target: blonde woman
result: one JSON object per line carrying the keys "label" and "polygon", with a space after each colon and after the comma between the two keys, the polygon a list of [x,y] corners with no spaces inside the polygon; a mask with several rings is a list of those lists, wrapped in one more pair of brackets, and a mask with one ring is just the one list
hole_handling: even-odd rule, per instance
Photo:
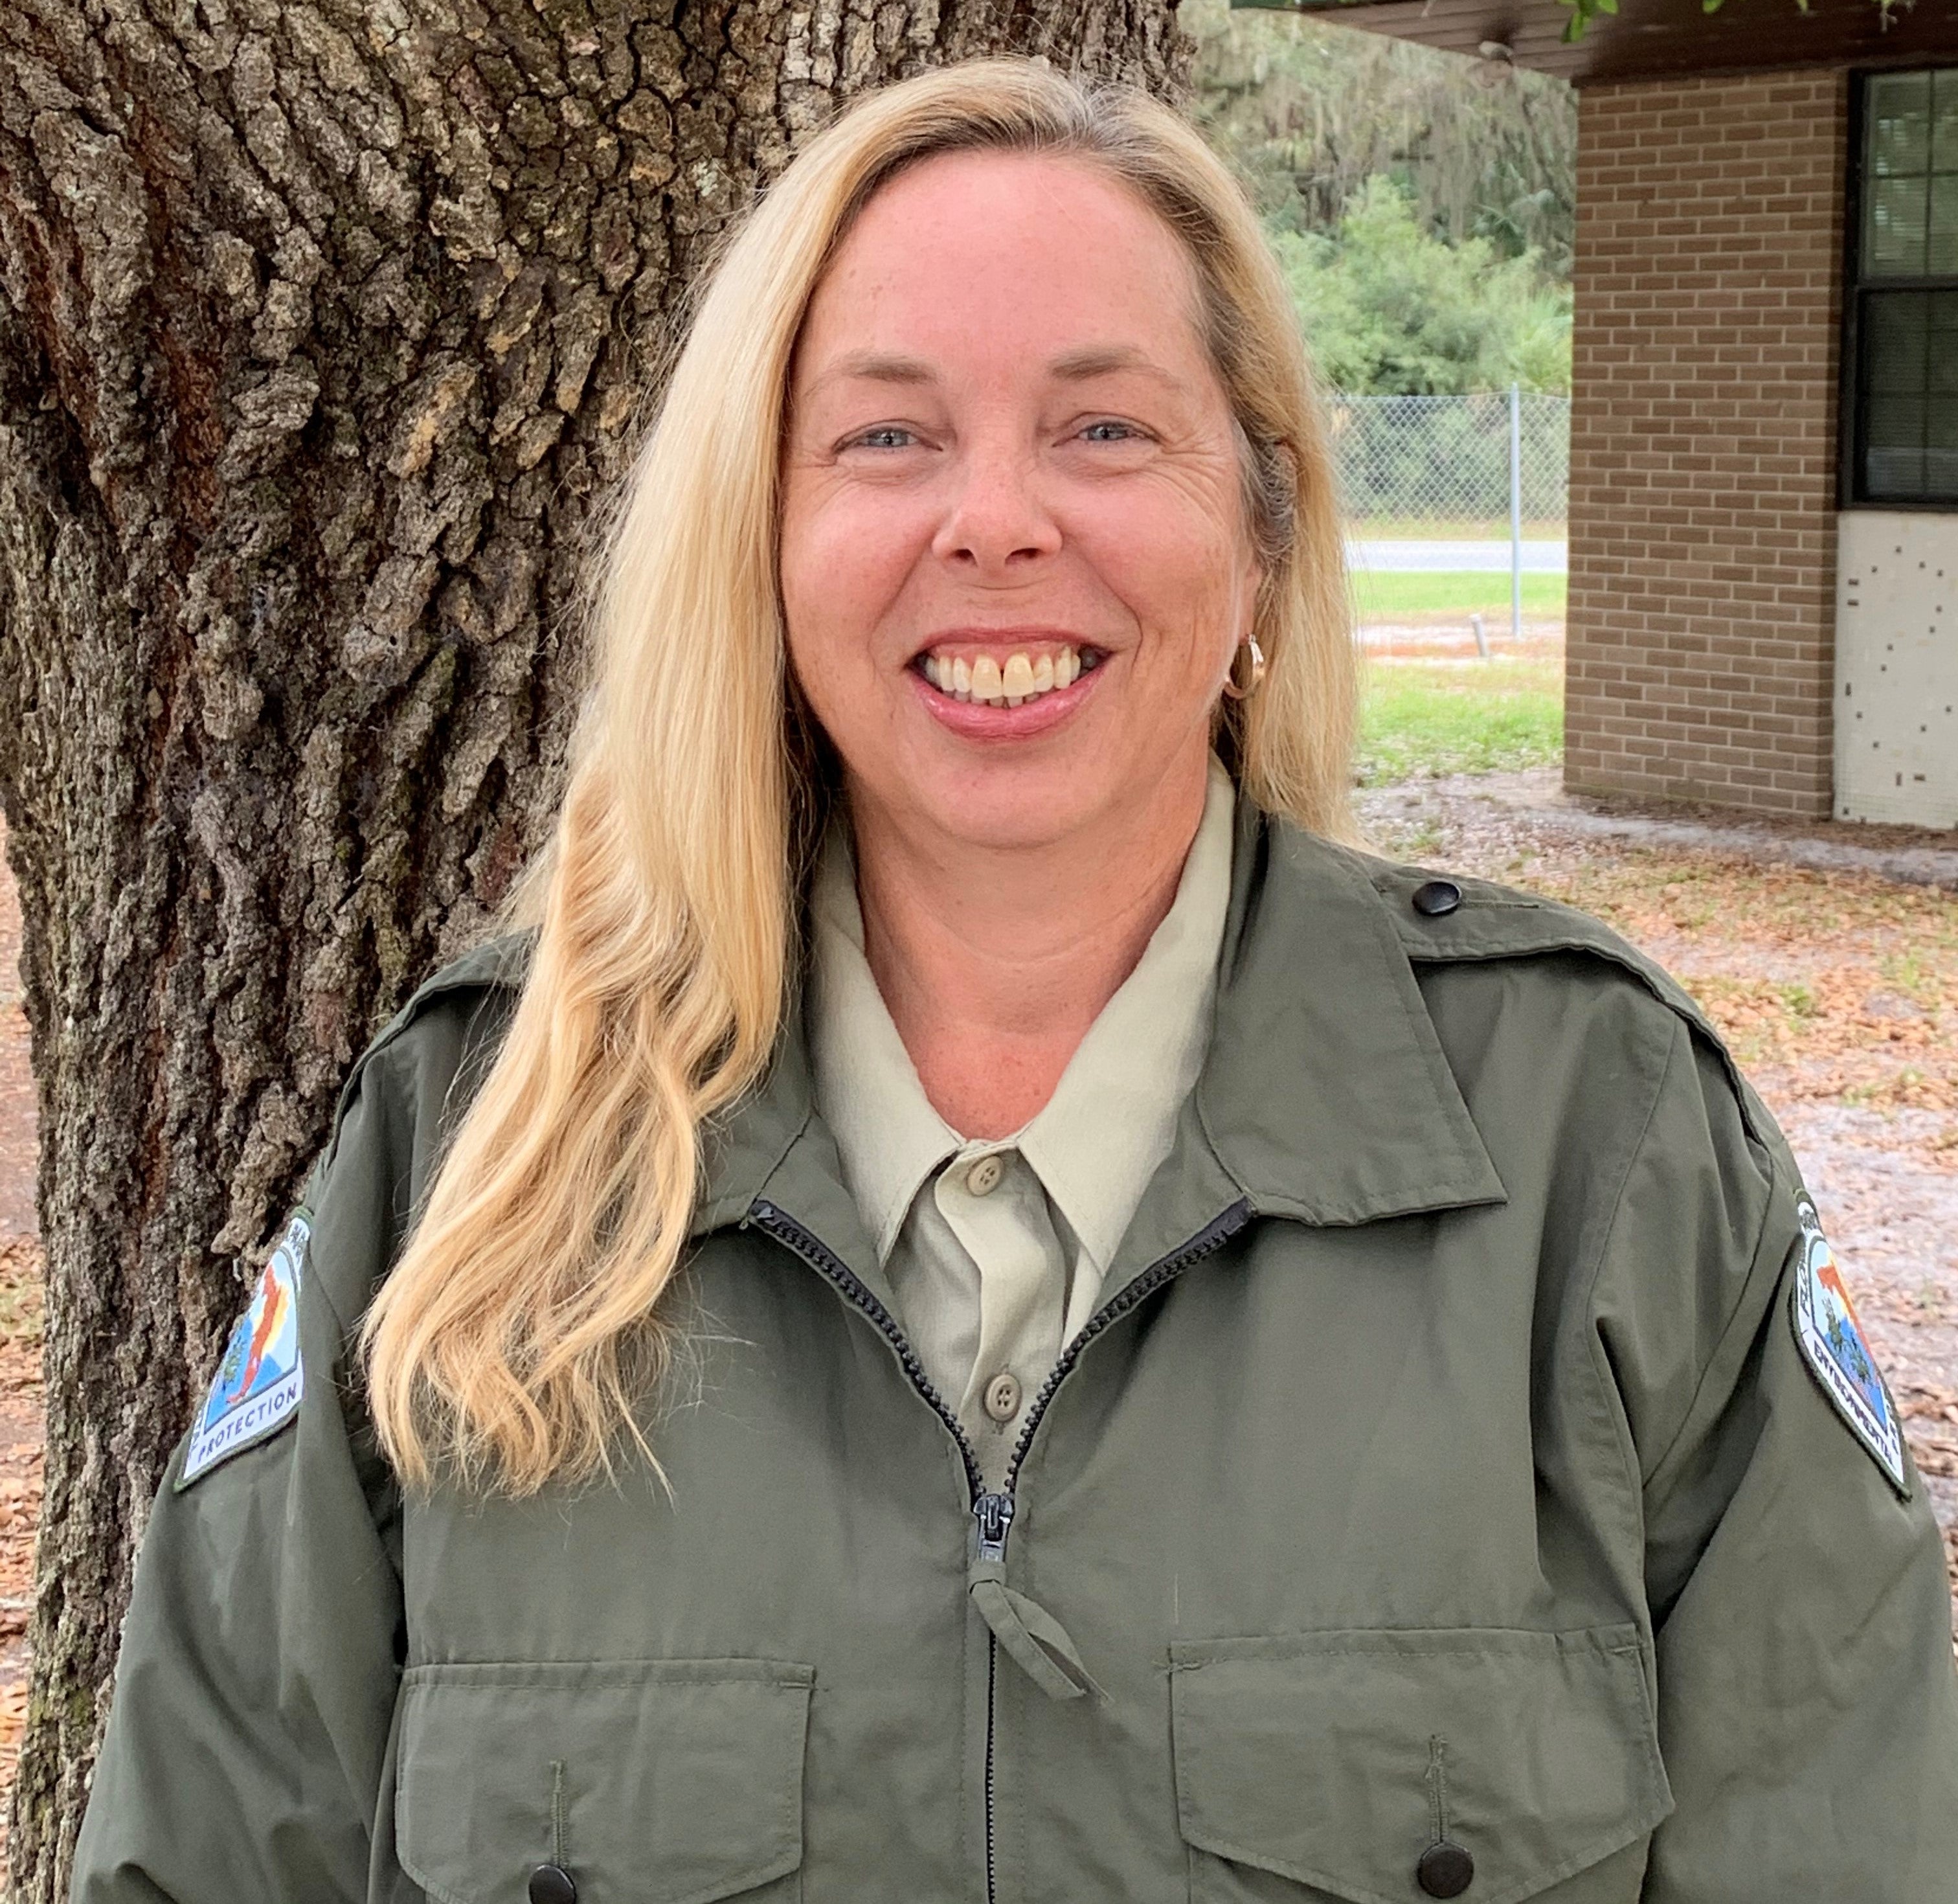
{"label": "blonde woman", "polygon": [[597,615],[594,681],[533,925],[436,976],[361,1060],[318,1169],[254,1306],[157,1504],[78,1862],[78,1899],[662,1904],[1297,1899],[1928,1900],[1958,1870],[1958,1723],[1937,1532],[1785,1145],[1688,1000],[1595,922],[1493,887],[1403,871],[1343,844],[1352,683],[1333,495],[1294,322],[1250,212],[1198,139],[1159,105],[1009,62],[914,80],[863,103],[806,148],[752,213],[714,274],[619,512]]}

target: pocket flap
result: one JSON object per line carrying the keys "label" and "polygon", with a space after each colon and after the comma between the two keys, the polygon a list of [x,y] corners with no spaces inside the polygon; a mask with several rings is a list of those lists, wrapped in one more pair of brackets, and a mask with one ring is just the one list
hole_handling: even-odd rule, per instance
{"label": "pocket flap", "polygon": [[396,1849],[403,1870],[441,1904],[480,1904],[522,1896],[531,1872],[545,1861],[563,1864],[575,1877],[581,1904],[711,1904],[792,1872],[802,1861],[803,1764],[813,1668],[793,1663],[741,1659],[437,1664],[410,1668],[401,1688]]}
{"label": "pocket flap", "polygon": [[1564,1633],[1476,1629],[1348,1631],[1173,1645],[1171,1686],[1175,1773],[1181,1833],[1192,1846],[1367,1904],[1426,1904],[1415,1871],[1424,1851],[1442,1836],[1465,1847],[1474,1859],[1473,1904],[1513,1904],[1595,1862],[1649,1831],[1672,1807],[1659,1756],[1636,1630],[1630,1625]]}

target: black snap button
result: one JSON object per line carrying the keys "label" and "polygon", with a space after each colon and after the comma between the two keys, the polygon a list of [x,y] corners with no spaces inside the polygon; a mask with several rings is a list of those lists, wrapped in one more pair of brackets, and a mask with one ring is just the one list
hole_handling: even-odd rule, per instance
{"label": "black snap button", "polygon": [[568,1871],[555,1863],[545,1863],[537,1867],[530,1877],[528,1888],[528,1904],[575,1904],[578,1887]]}
{"label": "black snap button", "polygon": [[1443,1839],[1430,1845],[1421,1857],[1417,1867],[1417,1880],[1424,1893],[1435,1898],[1452,1899],[1459,1896],[1468,1888],[1474,1875],[1474,1860],[1465,1846]]}
{"label": "black snap button", "polygon": [[1432,918],[1450,913],[1459,906],[1462,897],[1459,886],[1448,880],[1434,880],[1423,884],[1412,893],[1411,903],[1416,912]]}

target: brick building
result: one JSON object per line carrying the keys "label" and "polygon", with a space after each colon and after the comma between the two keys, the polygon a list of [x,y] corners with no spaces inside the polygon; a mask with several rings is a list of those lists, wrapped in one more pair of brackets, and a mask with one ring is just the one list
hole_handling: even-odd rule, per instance
{"label": "brick building", "polygon": [[1550,0],[1302,0],[1348,24],[1565,75],[1580,88],[1565,774],[1570,787],[1700,801],[1771,813],[1958,825],[1958,0],[1920,0],[1886,17],[1871,0],[1731,0],[1709,16],[1697,0],[1627,0],[1567,43],[1567,8]]}

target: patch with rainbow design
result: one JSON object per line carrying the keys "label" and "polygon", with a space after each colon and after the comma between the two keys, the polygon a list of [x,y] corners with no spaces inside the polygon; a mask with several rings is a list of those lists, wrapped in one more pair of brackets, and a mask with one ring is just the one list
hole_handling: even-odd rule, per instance
{"label": "patch with rainbow design", "polygon": [[1798,1213],[1801,1227],[1792,1301],[1792,1320],[1801,1353],[1831,1402],[1899,1494],[1909,1499],[1910,1490],[1900,1417],[1859,1322],[1814,1205],[1804,1194],[1798,1198]]}
{"label": "patch with rainbow design", "polygon": [[304,1387],[298,1327],[298,1284],[311,1227],[304,1213],[293,1215],[264,1268],[249,1308],[232,1331],[210,1392],[193,1425],[177,1487],[184,1487],[230,1455],[261,1440],[295,1418]]}

